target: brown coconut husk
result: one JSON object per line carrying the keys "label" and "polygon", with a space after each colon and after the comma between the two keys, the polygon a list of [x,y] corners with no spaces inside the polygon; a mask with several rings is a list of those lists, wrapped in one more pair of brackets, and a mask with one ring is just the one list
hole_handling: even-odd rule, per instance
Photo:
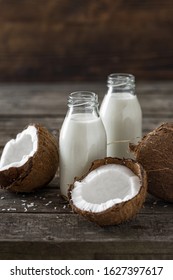
{"label": "brown coconut husk", "polygon": [[101,226],[116,225],[126,221],[133,218],[141,208],[145,200],[147,191],[147,179],[145,170],[143,169],[141,165],[133,160],[129,159],[123,159],[107,157],[103,159],[97,160],[92,163],[91,167],[87,173],[80,178],[75,178],[75,181],[82,181],[90,172],[99,167],[104,165],[111,164],[120,164],[125,166],[129,168],[133,173],[139,177],[141,183],[141,187],[139,192],[136,196],[129,200],[115,205],[101,212],[95,212],[85,211],[78,208],[74,205],[72,198],[71,193],[74,187],[74,182],[70,187],[68,191],[68,195],[70,204],[74,212],[75,212],[83,216],[87,219]]}
{"label": "brown coconut husk", "polygon": [[138,145],[130,145],[130,148],[134,153],[136,160],[143,166],[147,173],[148,181],[148,191],[153,195],[166,201],[173,202],[173,122],[169,123],[164,123],[145,136]]}

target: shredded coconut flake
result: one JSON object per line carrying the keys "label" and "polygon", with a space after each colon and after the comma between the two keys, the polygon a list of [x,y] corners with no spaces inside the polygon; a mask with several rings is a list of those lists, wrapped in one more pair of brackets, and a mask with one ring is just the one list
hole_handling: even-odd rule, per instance
{"label": "shredded coconut flake", "polygon": [[28,208],[36,206],[34,204],[34,202],[33,202],[29,204],[27,204],[27,206]]}

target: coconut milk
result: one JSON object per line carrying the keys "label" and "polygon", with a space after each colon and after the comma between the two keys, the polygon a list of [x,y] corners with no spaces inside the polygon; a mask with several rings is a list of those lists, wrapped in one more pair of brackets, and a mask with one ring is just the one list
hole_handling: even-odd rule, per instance
{"label": "coconut milk", "polygon": [[106,135],[104,127],[100,117],[89,114],[75,113],[69,119],[68,115],[65,119],[61,129],[59,142],[60,148],[60,184],[61,194],[66,197],[67,195],[67,190],[70,184],[74,182],[74,177],[83,175],[88,170],[91,165],[92,161],[106,156]]}
{"label": "coconut milk", "polygon": [[104,124],[106,130],[107,136],[107,156],[117,157],[124,158],[133,157],[129,150],[129,142],[136,143],[140,140],[142,133],[142,114],[140,106],[138,100],[136,96],[129,93],[125,93],[119,92],[121,93],[111,94],[111,96],[107,94],[104,98],[100,110],[100,115]]}

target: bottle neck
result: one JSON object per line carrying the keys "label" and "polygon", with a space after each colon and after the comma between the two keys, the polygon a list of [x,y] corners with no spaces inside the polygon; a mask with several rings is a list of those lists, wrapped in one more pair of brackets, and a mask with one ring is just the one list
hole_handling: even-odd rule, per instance
{"label": "bottle neck", "polygon": [[133,75],[129,74],[124,74],[118,73],[120,74],[113,73],[108,76],[107,84],[108,88],[108,93],[126,93],[130,94],[135,95],[135,78]]}
{"label": "bottle neck", "polygon": [[98,107],[98,96],[94,92],[86,91],[75,91],[77,92],[73,92],[69,95],[68,102],[69,113],[72,114],[92,114],[96,116],[99,116]]}

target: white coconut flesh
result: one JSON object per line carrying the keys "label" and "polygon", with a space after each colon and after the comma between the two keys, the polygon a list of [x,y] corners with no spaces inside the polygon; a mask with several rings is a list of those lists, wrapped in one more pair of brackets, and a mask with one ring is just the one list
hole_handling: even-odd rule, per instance
{"label": "white coconut flesh", "polygon": [[81,181],[76,181],[72,190],[71,197],[74,205],[78,208],[85,211],[97,212],[101,212],[115,205],[129,200],[136,196],[139,192],[141,185],[139,177],[134,174],[130,169],[125,166],[117,164],[108,164],[99,167],[91,172]]}
{"label": "white coconut flesh", "polygon": [[37,130],[35,126],[30,125],[30,126],[21,132],[21,133],[17,134],[16,139],[12,139],[6,144],[2,153],[1,159],[0,162],[0,171],[2,171],[10,168],[11,167],[19,167],[23,165],[27,162],[30,157],[32,157],[37,150],[38,146],[38,141]]}

